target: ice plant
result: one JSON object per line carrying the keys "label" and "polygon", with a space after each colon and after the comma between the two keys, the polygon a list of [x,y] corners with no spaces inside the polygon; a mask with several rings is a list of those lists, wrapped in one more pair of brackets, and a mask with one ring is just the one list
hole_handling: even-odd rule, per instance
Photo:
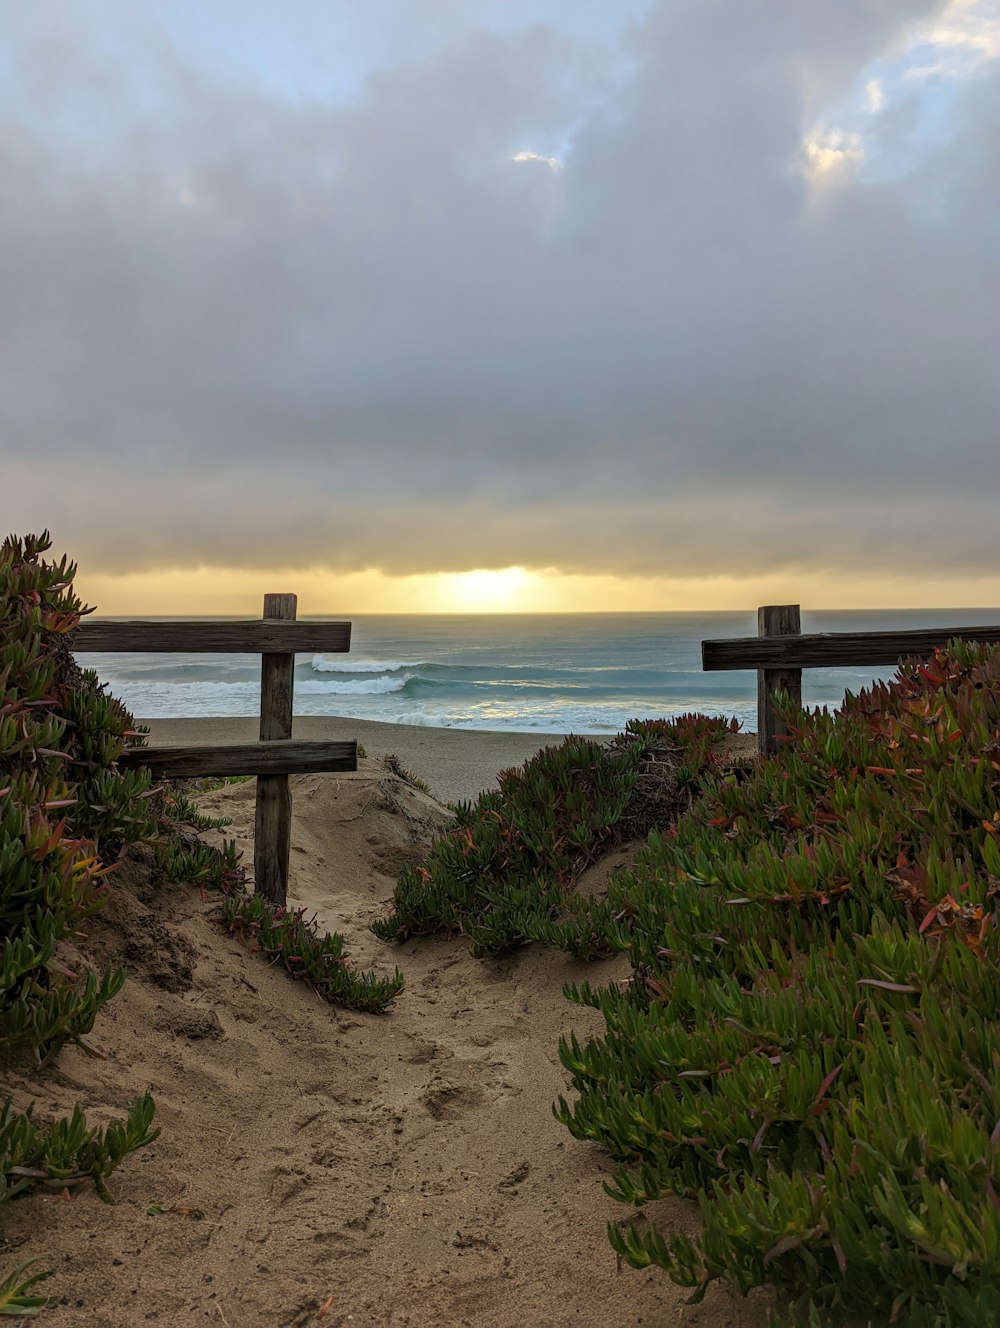
{"label": "ice plant", "polygon": [[303,981],[325,1000],[348,1008],[378,1013],[388,1008],[405,985],[398,967],[392,978],[383,978],[372,972],[358,970],[344,953],[344,940],[340,934],[321,932],[314,919],[306,918],[304,910],[277,908],[259,896],[234,894],[224,901],[215,919],[271,963],[279,962],[291,977]]}
{"label": "ice plant", "polygon": [[[153,832],[155,816],[148,773],[119,771],[115,763],[125,746],[142,740],[121,704],[105,694],[94,674],[78,670],[71,653],[72,633],[85,610],[73,591],[74,567],[67,560],[47,561],[48,536],[8,537],[0,547],[0,937],[0,1055],[50,1060],[68,1040],[93,1051],[88,1036],[102,1005],[118,992],[125,976],[120,969],[103,972],[71,969],[60,955],[60,943],[106,903],[108,876],[124,844]],[[154,1137],[152,1099],[143,1098],[123,1123],[92,1131],[78,1106],[71,1119],[40,1128],[30,1112],[16,1113],[8,1100],[0,1115],[0,1203],[35,1186],[73,1186],[88,1177],[108,1199],[107,1175],[130,1153]],[[25,1278],[23,1264],[0,1286],[0,1313],[32,1313],[45,1301],[26,1292],[43,1274]]]}
{"label": "ice plant", "polygon": [[732,727],[721,720],[686,715],[670,721],[634,721],[611,744],[575,737],[543,750],[521,767],[500,773],[498,790],[483,793],[475,804],[458,803],[454,825],[435,841],[424,864],[407,866],[396,885],[393,915],[373,925],[374,932],[387,941],[436,932],[468,934],[478,955],[503,953],[533,939],[561,945],[584,957],[607,950],[608,942],[591,920],[579,923],[572,894],[578,874],[621,838],[647,832],[651,824],[666,824],[686,798],[695,776],[718,760],[712,749]]}
{"label": "ice plant", "polygon": [[582,984],[572,995],[603,1013],[606,1032],[585,1045],[570,1037],[560,1049],[577,1094],[555,1110],[576,1137],[601,1143],[621,1164],[609,1188],[623,1203],[640,1206],[669,1193],[697,1197],[705,1224],[696,1240],[640,1224],[611,1225],[610,1238],[621,1256],[637,1266],[658,1265],[699,1296],[714,1278],[726,1278],[743,1290],[768,1283],[780,1293],[775,1322],[820,1325],[866,1321],[945,1326],[1000,1322],[1000,936],[997,915],[1000,879],[1000,650],[958,643],[902,667],[895,680],[849,698],[836,714],[790,715],[792,742],[747,778],[715,777],[673,829],[652,835],[637,867],[611,883],[609,936],[632,957],[633,981],[598,990]]}

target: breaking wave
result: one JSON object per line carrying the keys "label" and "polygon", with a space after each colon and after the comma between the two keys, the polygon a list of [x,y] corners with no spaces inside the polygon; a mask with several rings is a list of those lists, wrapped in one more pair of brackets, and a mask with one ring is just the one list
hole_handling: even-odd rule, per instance
{"label": "breaking wave", "polygon": [[329,681],[311,680],[307,679],[296,683],[295,692],[307,695],[382,695],[403,691],[412,677],[408,673],[393,677],[382,676],[359,680]]}
{"label": "breaking wave", "polygon": [[[701,640],[751,635],[755,619],[749,614],[639,614],[527,616],[523,618],[392,616],[363,617],[354,627],[358,656],[306,652],[297,656],[294,689],[296,715],[343,716],[424,726],[554,733],[616,733],[629,718],[697,711],[737,716],[750,729],[756,715],[756,675],[751,671],[706,674],[701,668]],[[81,657],[138,718],[260,715],[260,656],[219,654],[103,654]],[[807,630],[886,630],[939,623],[951,627],[991,620],[996,610],[812,614]],[[806,705],[838,705],[847,686],[855,691],[871,683],[875,669],[813,669],[802,678]]]}
{"label": "breaking wave", "polygon": [[323,673],[372,674],[390,674],[421,667],[421,661],[393,661],[333,659],[318,654],[313,656],[309,666],[314,672]]}

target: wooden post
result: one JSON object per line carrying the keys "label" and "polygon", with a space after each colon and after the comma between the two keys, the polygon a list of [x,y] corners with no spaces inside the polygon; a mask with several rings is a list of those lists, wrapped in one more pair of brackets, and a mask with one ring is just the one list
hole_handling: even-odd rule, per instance
{"label": "wooden post", "polygon": [[[758,747],[761,757],[772,755],[777,751],[777,737],[788,730],[777,716],[774,703],[775,693],[780,691],[796,705],[801,706],[802,686],[802,668],[770,668],[758,670]],[[758,608],[758,637],[797,635],[801,633],[800,607],[796,605],[766,606]]]}
{"label": "wooden post", "polygon": [[[255,891],[277,906],[284,906],[287,898],[291,831],[291,798],[287,774],[257,776],[254,860]],[[262,655],[260,737],[262,741],[291,739],[295,654],[266,653]],[[295,620],[297,611],[297,597],[293,594],[269,594],[264,597],[263,619]]]}

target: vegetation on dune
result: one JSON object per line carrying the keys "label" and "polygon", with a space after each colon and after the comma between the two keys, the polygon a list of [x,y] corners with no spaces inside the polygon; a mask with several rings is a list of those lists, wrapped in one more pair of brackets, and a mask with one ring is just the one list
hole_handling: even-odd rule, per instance
{"label": "vegetation on dune", "polygon": [[[499,789],[463,804],[424,862],[401,873],[391,915],[373,927],[386,940],[439,932],[469,936],[477,955],[498,954],[536,939],[586,957],[618,950],[630,954],[632,978],[600,988],[583,982],[566,993],[604,1015],[604,1034],[584,1044],[571,1036],[559,1049],[576,1093],[554,1109],[573,1136],[603,1145],[620,1164],[608,1191],[639,1210],[666,1194],[696,1197],[705,1223],[698,1239],[663,1232],[640,1214],[608,1229],[618,1255],[638,1267],[657,1265],[699,1298],[714,1279],[777,1291],[774,1324],[824,1326],[871,1322],[942,1328],[1000,1322],[1000,652],[955,642],[829,713],[787,714],[792,736],[778,756],[745,771],[726,767],[717,748],[733,725],[701,716],[633,722],[609,745],[574,737],[501,776]],[[216,922],[329,1000],[363,1010],[385,1010],[403,982],[356,971],[345,958],[343,939],[247,893],[233,843],[212,849],[180,827],[219,828],[180,788],[153,788],[148,772],[118,770],[120,752],[143,739],[125,710],[70,654],[71,633],[85,610],[72,592],[73,565],[46,561],[48,536],[6,539],[0,554],[0,1057],[46,1063],[69,1041],[85,1049],[99,1009],[121,989],[124,972],[71,969],[59,947],[107,902],[109,873],[130,840],[153,842],[163,874],[220,891]],[[107,1179],[124,1158],[156,1137],[151,1098],[136,1100],[124,1121],[93,1130],[79,1105],[68,1119],[42,1125],[8,1101],[0,1110],[0,1204],[33,1189],[92,1185],[110,1201]],[[635,867],[612,878],[605,899],[577,891],[580,873],[617,843],[646,838]],[[45,1302],[29,1263],[0,1281],[0,1316],[34,1314]]]}
{"label": "vegetation on dune", "polygon": [[614,1248],[637,1267],[656,1263],[698,1294],[716,1277],[744,1289],[768,1283],[781,1293],[776,1322],[821,1325],[873,1320],[913,1325],[979,1325],[1000,1320],[1000,944],[996,915],[1000,884],[1000,650],[956,643],[926,662],[906,664],[894,682],[848,698],[839,713],[795,716],[789,747],[745,778],[709,779],[702,796],[671,830],[652,835],[637,868],[613,883],[611,940],[632,954],[633,978],[627,985],[569,993],[604,1014],[606,1034],[582,1047],[573,1038],[560,1049],[579,1096],[555,1110],[575,1136],[602,1143],[622,1165],[609,1189],[621,1201],[639,1206],[666,1194],[697,1195],[705,1223],[700,1240],[662,1234],[646,1221],[610,1227]]}
{"label": "vegetation on dune", "polygon": [[502,772],[499,789],[483,793],[476,803],[457,803],[454,825],[435,841],[424,864],[407,866],[396,885],[391,916],[374,924],[373,931],[386,941],[439,932],[468,934],[477,955],[504,953],[534,939],[563,944],[585,958],[608,948],[591,915],[581,926],[573,891],[580,872],[621,839],[645,832],[658,819],[665,820],[686,799],[699,772],[719,761],[711,749],[734,725],[700,716],[684,716],[672,721],[635,721],[610,745],[576,736],[542,751],[519,769]]}
{"label": "vegetation on dune", "polygon": [[[100,1008],[122,988],[123,970],[78,972],[59,959],[59,946],[106,903],[108,874],[126,842],[152,833],[157,818],[148,773],[118,771],[115,762],[127,744],[141,740],[123,706],[105,694],[93,672],[79,671],[70,653],[71,634],[85,609],[72,591],[73,564],[47,561],[48,536],[10,537],[0,547],[0,937],[0,1053],[7,1061],[27,1057],[41,1063],[52,1059],[67,1041],[93,1051],[88,1038]],[[18,1114],[9,1099],[0,1113],[0,1203],[37,1186],[67,1188],[90,1178],[103,1198],[111,1198],[105,1179],[126,1156],[155,1137],[152,1100],[146,1096],[134,1104],[125,1122],[91,1130],[79,1106],[70,1118],[43,1128],[29,1111]],[[0,1288],[4,1314],[34,1312],[45,1299],[28,1293],[42,1275],[27,1276],[23,1265]]]}
{"label": "vegetation on dune", "polygon": [[403,988],[405,979],[397,967],[392,978],[383,978],[374,973],[357,970],[344,954],[343,936],[320,931],[314,918],[308,919],[303,909],[277,908],[260,897],[229,896],[215,919],[270,962],[279,962],[289,975],[306,983],[325,1000],[356,1010],[378,1013],[386,1010]]}
{"label": "vegetation on dune", "polygon": [[0,930],[4,938],[0,984],[0,1052],[30,1051],[38,1060],[50,1059],[67,1040],[83,1044],[101,1005],[119,991],[124,973],[88,974],[83,981],[57,959],[58,944],[104,905],[108,897],[107,876],[126,842],[153,834],[157,816],[148,772],[119,772],[114,762],[127,744],[141,740],[121,703],[105,695],[94,673],[78,670],[69,651],[70,635],[84,609],[72,591],[73,565],[44,561],[48,538],[9,539],[0,548]]}
{"label": "vegetation on dune", "polygon": [[105,1180],[128,1155],[157,1137],[159,1131],[151,1126],[156,1110],[151,1095],[145,1094],[137,1100],[124,1123],[113,1122],[102,1130],[88,1126],[83,1110],[78,1105],[69,1119],[60,1120],[47,1128],[36,1127],[31,1106],[23,1113],[16,1113],[9,1101],[0,1114],[0,1155],[3,1159],[3,1173],[0,1177],[0,1201],[5,1201],[24,1191],[35,1188],[63,1191],[91,1181],[105,1202],[114,1202]]}
{"label": "vegetation on dune", "polygon": [[[659,1265],[699,1299],[713,1279],[777,1290],[776,1324],[900,1323],[938,1328],[1000,1321],[1000,937],[1000,650],[955,642],[928,661],[904,664],[893,682],[848,698],[837,713],[789,714],[793,735],[779,756],[746,771],[721,767],[711,748],[721,731],[706,719],[634,724],[609,747],[577,739],[541,754],[459,814],[421,868],[406,868],[397,887],[393,915],[375,927],[386,939],[442,931],[468,935],[481,956],[538,938],[586,955],[617,949],[631,954],[632,977],[604,988],[570,987],[567,995],[602,1012],[606,1032],[583,1046],[573,1037],[560,1047],[577,1096],[554,1111],[576,1137],[602,1144],[621,1165],[608,1191],[638,1209],[665,1195],[696,1197],[705,1223],[699,1240],[663,1233],[641,1214],[608,1228],[616,1252],[635,1266]],[[635,868],[612,879],[606,900],[577,897],[572,890],[579,869],[623,836],[631,811],[633,829],[651,830]]]}
{"label": "vegetation on dune", "polygon": [[51,1274],[45,1272],[32,1274],[28,1273],[35,1261],[29,1260],[19,1265],[0,1285],[0,1316],[25,1318],[36,1315],[49,1304],[49,1296],[38,1295],[31,1289],[44,1280]]}

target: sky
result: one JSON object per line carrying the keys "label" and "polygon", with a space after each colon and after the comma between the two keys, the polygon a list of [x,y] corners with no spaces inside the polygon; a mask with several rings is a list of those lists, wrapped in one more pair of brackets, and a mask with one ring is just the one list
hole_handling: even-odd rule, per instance
{"label": "sky", "polygon": [[746,609],[778,601],[814,608],[1000,606],[1000,300],[1000,0],[425,0],[0,0],[0,533],[46,529],[79,566],[77,589],[104,613],[258,613],[264,591],[298,591],[301,613]]}

